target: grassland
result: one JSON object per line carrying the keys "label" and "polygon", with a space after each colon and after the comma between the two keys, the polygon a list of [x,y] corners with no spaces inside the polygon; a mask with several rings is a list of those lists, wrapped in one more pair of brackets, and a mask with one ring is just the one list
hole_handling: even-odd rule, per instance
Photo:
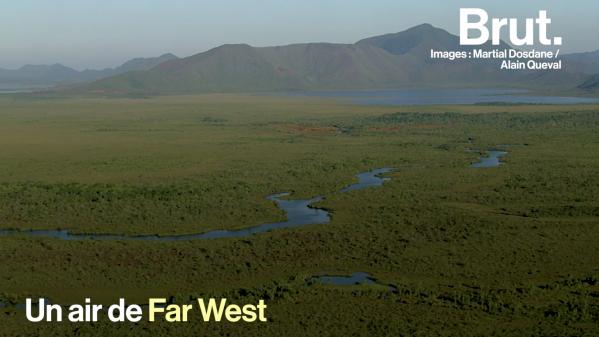
{"label": "grassland", "polygon": [[[599,174],[599,106],[482,106],[376,107],[315,99],[232,95],[210,95],[131,99],[89,99],[0,96],[0,218],[1,228],[36,229],[66,228],[76,232],[143,234],[195,233],[220,228],[241,228],[285,217],[265,196],[273,192],[292,191],[295,198],[324,194],[328,197],[318,204],[332,211],[332,223],[278,231],[246,238],[166,243],[146,242],[70,241],[25,237],[0,237],[0,298],[16,304],[28,296],[46,296],[59,303],[80,302],[86,295],[106,304],[122,296],[137,303],[151,296],[172,296],[181,303],[193,296],[227,296],[241,302],[266,297],[271,321],[263,325],[207,324],[202,323],[118,325],[27,324],[21,311],[0,308],[0,336],[77,335],[118,336],[201,335],[319,336],[550,335],[599,335]],[[340,287],[306,283],[311,276],[325,273],[348,274],[361,270],[399,289],[397,293],[370,286]],[[382,188],[340,193],[339,189],[353,181],[355,173],[377,167],[394,167],[398,169]],[[487,170],[467,167],[480,156],[466,149],[491,147],[509,144],[505,165]]]}

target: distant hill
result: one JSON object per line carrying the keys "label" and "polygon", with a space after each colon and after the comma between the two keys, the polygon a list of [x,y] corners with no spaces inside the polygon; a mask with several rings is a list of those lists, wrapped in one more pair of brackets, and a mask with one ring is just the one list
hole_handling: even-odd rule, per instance
{"label": "distant hill", "polygon": [[590,76],[583,82],[579,85],[579,89],[581,89],[590,92],[599,92],[599,73],[594,75]]}
{"label": "distant hill", "polygon": [[165,54],[158,57],[152,58],[138,58],[131,60],[116,68],[111,68],[100,70],[90,70],[78,71],[60,64],[48,65],[26,65],[18,69],[10,70],[0,68],[0,87],[18,87],[22,88],[30,86],[37,87],[48,87],[56,85],[94,81],[106,77],[113,76],[130,71],[139,71],[148,70],[163,62],[178,58],[171,54]]}
{"label": "distant hill", "polygon": [[431,61],[428,56],[431,48],[442,50],[461,50],[458,37],[428,24],[424,24],[399,33],[380,36],[362,40],[354,44],[313,43],[257,48],[246,45],[225,45],[185,58],[168,61],[148,71],[132,72],[100,80],[84,87],[84,91],[107,93],[141,92],[148,93],[240,92],[245,91],[319,90],[348,89],[377,89],[424,85],[446,85],[482,83],[493,84],[510,80],[514,75],[508,72],[500,72],[497,61],[469,62]]}
{"label": "distant hill", "polygon": [[399,55],[411,54],[428,55],[431,48],[439,50],[461,50],[465,49],[459,43],[459,37],[453,35],[442,29],[436,28],[429,24],[423,24],[398,33],[387,34],[368,38],[358,41],[356,45],[366,45],[375,46],[385,50],[392,54]]}
{"label": "distant hill", "polygon": [[560,71],[525,72],[519,80],[532,88],[538,88],[540,85],[544,89],[556,91],[566,91],[571,92],[582,91],[587,94],[599,93],[599,89],[596,82],[599,75],[599,51],[590,52],[567,54],[559,57],[563,62],[564,69]]}
{"label": "distant hill", "polygon": [[25,85],[29,84],[34,85],[54,84],[64,82],[76,81],[80,73],[74,69],[66,67],[60,64],[55,64],[53,65],[27,65],[15,70],[0,69],[0,83]]}
{"label": "distant hill", "polygon": [[371,45],[385,50],[401,58],[412,60],[412,71],[417,75],[413,77],[414,83],[425,85],[496,85],[507,82],[513,82],[517,75],[512,72],[500,71],[500,60],[459,60],[449,61],[442,59],[430,59],[430,50],[446,51],[471,51],[476,48],[485,50],[510,48],[510,46],[502,41],[501,45],[493,46],[489,43],[476,47],[462,46],[459,41],[459,37],[429,24],[422,24],[401,32],[372,37],[358,41],[356,45]]}
{"label": "distant hill", "polygon": [[171,60],[178,59],[178,57],[170,53],[162,55],[158,57],[150,58],[137,58],[130,60],[126,62],[120,66],[114,69],[114,72],[119,73],[123,73],[131,71],[136,71],[149,70],[162,63]]}
{"label": "distant hill", "polygon": [[[149,71],[129,73],[99,81],[88,86],[89,90],[104,91],[128,91],[172,93],[181,92],[224,92],[316,89],[355,87],[355,80],[362,85],[378,87],[379,82],[396,80],[402,71],[396,58],[377,48],[321,43],[323,44],[300,44],[281,47],[254,48],[247,45],[225,45],[187,58],[166,62]],[[385,75],[384,69],[388,70]]]}
{"label": "distant hill", "polygon": [[90,90],[158,92],[220,92],[257,91],[348,88],[362,87],[379,88],[388,87],[399,82],[408,83],[410,79],[409,65],[381,49],[367,46],[315,43],[313,44],[300,44],[278,47],[253,48],[247,45],[225,45],[187,58],[166,62],[148,71],[142,72],[133,72],[102,80],[87,86]]}
{"label": "distant hill", "polygon": [[268,47],[254,47],[244,44],[225,45],[184,58],[178,58],[171,54],[166,54],[156,58],[131,60],[114,69],[77,71],[60,65],[38,67],[28,66],[15,71],[0,71],[0,89],[4,78],[36,84],[40,82],[45,83],[64,84],[87,82],[68,89],[80,93],[107,94],[160,94],[234,92],[267,92],[305,90],[352,90],[391,89],[403,87],[515,87],[541,90],[564,91],[584,90],[594,92],[592,75],[599,74],[599,51],[566,55],[562,56],[565,69],[560,71],[509,71],[500,69],[501,60],[459,60],[431,59],[430,50],[469,51],[473,49],[506,49],[511,47],[504,42],[499,46],[492,46],[488,43],[482,46],[472,47],[459,45],[459,37],[429,24],[422,24],[401,32],[371,37],[359,41],[354,44],[310,43]]}
{"label": "distant hill", "polygon": [[585,74],[595,74],[599,73],[599,49],[598,51],[579,53],[565,55],[561,58],[565,61],[565,66],[569,72],[577,72]]}

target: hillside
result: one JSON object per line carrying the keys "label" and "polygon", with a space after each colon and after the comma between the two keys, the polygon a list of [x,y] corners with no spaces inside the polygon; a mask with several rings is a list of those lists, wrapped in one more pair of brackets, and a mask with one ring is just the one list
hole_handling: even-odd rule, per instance
{"label": "hillside", "polygon": [[498,71],[498,62],[450,62],[441,60],[429,61],[430,48],[454,50],[459,48],[458,38],[441,29],[426,24],[395,34],[391,34],[365,39],[353,44],[311,43],[257,48],[246,45],[226,45],[182,59],[168,61],[148,71],[128,73],[99,81],[84,87],[84,91],[107,93],[137,92],[154,93],[234,92],[245,91],[326,90],[339,89],[376,89],[426,85],[472,85],[473,82],[491,84],[508,81],[512,78],[513,74]]}
{"label": "hillside", "polygon": [[317,43],[319,44],[300,44],[278,47],[253,48],[247,45],[225,45],[184,59],[168,61],[149,71],[129,73],[97,82],[88,87],[92,90],[162,92],[175,93],[173,92],[260,91],[313,89],[353,88],[358,87],[383,88],[399,83],[410,83],[409,64],[378,48],[367,46]]}
{"label": "hillside", "polygon": [[592,75],[599,73],[599,49],[598,51],[569,54],[562,57],[565,62],[567,70],[570,72],[575,72]]}
{"label": "hillside", "polygon": [[584,82],[580,84],[578,88],[589,92],[599,92],[599,74],[594,74],[596,75],[589,76]]}
{"label": "hillside", "polygon": [[442,29],[436,28],[429,24],[423,24],[398,33],[387,34],[363,39],[355,43],[358,45],[368,45],[378,47],[396,55],[414,54],[427,55],[431,48],[443,50],[463,50],[459,43],[459,38]]}
{"label": "hillside", "polygon": [[[456,60],[430,59],[430,50],[469,50],[473,48],[460,46],[458,37],[429,24],[423,24],[398,33],[381,35],[361,40],[354,44],[310,43],[270,47],[253,47],[245,44],[225,45],[185,58],[168,60],[148,70],[133,71],[110,77],[77,88],[78,92],[109,94],[125,94],[129,93],[160,94],[227,92],[254,92],[308,90],[362,90],[433,86],[444,87],[516,87],[547,90],[578,90],[591,74],[599,73],[599,52],[564,55],[565,71],[500,71],[500,60]],[[495,48],[506,49],[509,45],[503,43],[498,47],[487,44],[479,48],[490,50]]]}

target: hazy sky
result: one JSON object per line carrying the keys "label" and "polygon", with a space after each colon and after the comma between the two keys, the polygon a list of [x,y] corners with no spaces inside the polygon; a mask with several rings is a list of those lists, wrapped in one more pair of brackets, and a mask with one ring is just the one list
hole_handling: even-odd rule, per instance
{"label": "hazy sky", "polygon": [[427,22],[457,34],[460,7],[478,7],[486,9],[492,17],[533,17],[542,9],[546,9],[553,20],[551,34],[564,36],[563,52],[599,50],[599,0],[479,0],[475,1],[429,0],[406,1],[396,0],[219,0],[212,1],[190,0],[6,0],[0,5],[0,68],[15,68],[27,64],[42,64],[59,63],[79,69],[113,67],[133,57],[149,57],[171,52],[181,57],[191,55],[225,43],[247,43],[254,46],[262,46],[306,42],[330,42],[351,43],[368,36],[401,31],[415,25]]}

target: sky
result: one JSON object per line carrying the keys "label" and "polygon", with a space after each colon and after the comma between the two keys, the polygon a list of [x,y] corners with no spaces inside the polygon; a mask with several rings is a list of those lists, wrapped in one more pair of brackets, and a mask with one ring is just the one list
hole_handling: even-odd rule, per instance
{"label": "sky", "polygon": [[352,43],[365,37],[401,31],[422,23],[429,23],[455,34],[459,33],[459,7],[478,7],[487,10],[491,17],[536,17],[539,10],[546,10],[553,21],[549,34],[563,36],[562,52],[590,51],[599,49],[599,1],[593,0],[433,0],[404,1],[400,0],[219,0],[212,1],[192,0],[5,0],[0,5],[0,67],[14,69],[26,64],[49,64],[60,63],[77,69],[115,67],[132,58],[157,56],[169,52],[181,57],[189,56],[226,43],[247,43],[253,46],[266,46],[308,42]]}

